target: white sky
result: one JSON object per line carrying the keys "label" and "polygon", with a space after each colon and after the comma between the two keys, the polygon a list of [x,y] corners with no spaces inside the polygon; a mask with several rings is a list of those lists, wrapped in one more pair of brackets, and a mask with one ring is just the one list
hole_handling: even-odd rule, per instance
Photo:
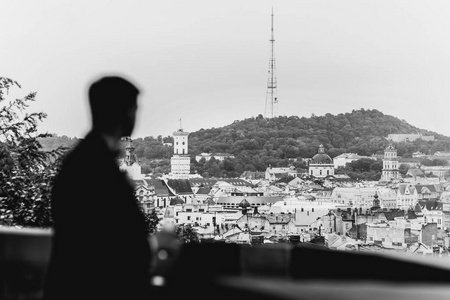
{"label": "white sky", "polygon": [[14,1],[3,2],[0,12],[0,75],[12,78],[22,84],[23,92],[38,91],[37,100],[30,110],[48,112],[48,117],[40,126],[41,130],[63,135],[81,137],[89,130],[90,120],[86,92],[89,83],[103,73],[119,72],[137,83],[143,90],[134,137],[169,135],[178,128],[181,116],[183,128],[188,131],[224,126],[238,120],[264,114],[269,58],[270,16],[273,5],[275,16],[275,49],[278,85],[278,114],[304,116],[345,113],[359,108],[376,109],[404,120],[415,126],[450,136],[450,1],[307,0],[277,1],[254,0],[125,1]]}

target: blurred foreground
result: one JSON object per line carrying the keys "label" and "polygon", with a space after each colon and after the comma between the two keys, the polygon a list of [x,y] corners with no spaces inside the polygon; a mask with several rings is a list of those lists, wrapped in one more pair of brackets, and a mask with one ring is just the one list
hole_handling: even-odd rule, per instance
{"label": "blurred foreground", "polygon": [[[154,261],[149,267],[153,276],[150,284],[156,299],[160,298],[171,299],[179,295],[189,298],[204,299],[246,299],[250,298],[267,299],[360,299],[362,295],[367,299],[395,298],[400,299],[421,299],[428,297],[443,299],[450,295],[450,259],[446,257],[425,257],[416,255],[375,253],[331,250],[321,246],[310,244],[276,244],[248,245],[217,243],[182,244],[170,233],[160,232],[149,239],[152,248]],[[42,287],[51,247],[51,231],[39,229],[23,229],[8,227],[0,227],[0,299],[42,299]]]}

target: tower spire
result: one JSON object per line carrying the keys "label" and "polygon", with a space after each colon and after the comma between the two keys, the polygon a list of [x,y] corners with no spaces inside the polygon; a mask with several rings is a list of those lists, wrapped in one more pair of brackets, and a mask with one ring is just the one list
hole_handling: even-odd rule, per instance
{"label": "tower spire", "polygon": [[275,66],[274,43],[275,42],[274,35],[274,17],[273,8],[272,6],[271,23],[271,28],[270,51],[269,67],[268,74],[268,80],[266,96],[266,100],[264,116],[266,118],[273,118],[275,115],[275,106],[278,102],[277,95],[277,81],[275,71],[276,70]]}

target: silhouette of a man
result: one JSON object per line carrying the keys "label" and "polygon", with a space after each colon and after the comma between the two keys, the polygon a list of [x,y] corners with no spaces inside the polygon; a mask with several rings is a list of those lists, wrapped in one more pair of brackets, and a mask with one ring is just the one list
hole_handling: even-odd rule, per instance
{"label": "silhouette of a man", "polygon": [[54,184],[52,194],[52,215],[54,219],[54,232],[51,258],[44,293],[45,299],[148,299],[150,258],[150,251],[144,218],[135,199],[133,189],[124,173],[119,170],[116,158],[119,152],[121,137],[130,136],[134,128],[139,90],[127,80],[117,77],[104,77],[93,83],[89,89],[89,101],[92,114],[92,129],[87,135],[66,157]]}

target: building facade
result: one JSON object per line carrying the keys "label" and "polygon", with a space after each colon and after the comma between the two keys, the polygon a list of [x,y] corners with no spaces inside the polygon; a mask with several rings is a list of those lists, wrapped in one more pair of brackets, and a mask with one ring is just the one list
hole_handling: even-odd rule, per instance
{"label": "building facade", "polygon": [[324,178],[330,175],[334,175],[334,169],[333,160],[326,154],[324,150],[324,146],[322,144],[319,146],[319,150],[317,154],[313,156],[313,157],[309,163],[309,168],[308,166],[309,174],[309,175],[320,178]]}
{"label": "building facade", "polygon": [[340,155],[333,158],[333,164],[335,169],[339,168],[340,167],[345,167],[347,163],[350,163],[356,160],[362,159],[364,158],[376,160],[376,157],[366,156],[361,156],[355,153],[344,153]]}
{"label": "building facade", "polygon": [[383,165],[381,180],[382,181],[388,181],[395,180],[399,179],[399,167],[397,155],[397,151],[393,146],[392,144],[389,144],[385,150],[384,152]]}
{"label": "building facade", "polygon": [[173,133],[174,143],[174,154],[171,159],[171,170],[170,177],[174,179],[188,179],[190,172],[190,157],[188,153],[188,137],[189,133],[184,131],[180,128],[179,130]]}

